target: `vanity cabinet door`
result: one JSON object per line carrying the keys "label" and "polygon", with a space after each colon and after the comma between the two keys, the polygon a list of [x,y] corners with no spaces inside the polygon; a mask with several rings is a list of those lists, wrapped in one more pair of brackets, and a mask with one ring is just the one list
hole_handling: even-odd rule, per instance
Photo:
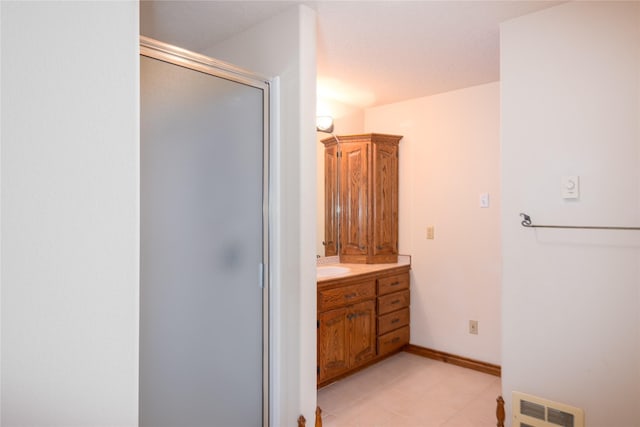
{"label": "vanity cabinet door", "polygon": [[319,313],[317,338],[318,342],[318,383],[337,376],[364,363],[376,356],[377,345],[375,300],[370,300],[342,308]]}
{"label": "vanity cabinet door", "polygon": [[346,308],[339,309],[323,312],[318,314],[318,329],[317,333],[318,347],[318,383],[341,374],[349,369],[349,357],[348,350],[349,328]]}
{"label": "vanity cabinet door", "polygon": [[349,345],[350,367],[353,368],[370,359],[376,356],[376,318],[375,305],[374,301],[367,301],[350,307],[347,317],[349,324]]}

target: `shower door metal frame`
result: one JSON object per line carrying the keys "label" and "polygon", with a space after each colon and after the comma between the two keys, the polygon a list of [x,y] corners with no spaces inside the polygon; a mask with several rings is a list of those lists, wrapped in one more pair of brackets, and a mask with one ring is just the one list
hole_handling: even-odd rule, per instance
{"label": "shower door metal frame", "polygon": [[262,223],[262,262],[259,273],[259,284],[262,288],[262,345],[262,393],[263,397],[262,402],[263,426],[268,427],[270,419],[270,401],[269,397],[270,383],[270,324],[269,297],[270,293],[269,278],[269,193],[270,111],[269,113],[271,79],[215,59],[146,37],[140,35],[140,55],[152,58],[169,63],[259,89],[263,91],[263,158]]}

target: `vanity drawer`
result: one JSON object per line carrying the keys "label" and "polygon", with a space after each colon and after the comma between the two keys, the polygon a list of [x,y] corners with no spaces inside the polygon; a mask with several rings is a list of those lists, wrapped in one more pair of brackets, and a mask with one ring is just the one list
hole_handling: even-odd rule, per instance
{"label": "vanity drawer", "polygon": [[409,324],[410,317],[409,308],[406,308],[381,316],[378,319],[378,334],[382,335],[388,332]]}
{"label": "vanity drawer", "polygon": [[384,295],[402,290],[409,289],[410,278],[408,273],[378,279],[378,295]]}
{"label": "vanity drawer", "polygon": [[369,299],[375,298],[375,281],[364,282],[352,285],[319,291],[318,294],[318,311],[324,311]]}
{"label": "vanity drawer", "polygon": [[409,343],[410,335],[410,331],[409,326],[406,326],[378,337],[378,355],[381,356],[399,349],[405,345]]}
{"label": "vanity drawer", "polygon": [[378,297],[378,314],[380,315],[388,313],[402,308],[409,307],[410,299],[410,295],[408,290],[398,292],[380,297]]}

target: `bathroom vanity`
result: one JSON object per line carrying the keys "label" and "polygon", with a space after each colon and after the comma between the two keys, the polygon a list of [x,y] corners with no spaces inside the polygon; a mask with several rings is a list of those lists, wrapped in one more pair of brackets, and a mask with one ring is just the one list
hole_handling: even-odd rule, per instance
{"label": "bathroom vanity", "polygon": [[317,348],[318,353],[317,384],[321,387],[350,374],[401,350],[409,342],[410,298],[410,258],[400,256],[399,263],[379,264],[334,264],[319,268],[319,272],[324,269],[333,273],[327,277],[319,277],[317,284]]}
{"label": "bathroom vanity", "polygon": [[317,299],[317,383],[320,387],[365,367],[401,350],[409,342],[410,296],[410,257],[398,255],[398,145],[402,136],[372,133],[368,134],[335,136],[321,140],[325,147],[325,231],[323,243],[326,257],[318,262],[328,265],[318,266]]}

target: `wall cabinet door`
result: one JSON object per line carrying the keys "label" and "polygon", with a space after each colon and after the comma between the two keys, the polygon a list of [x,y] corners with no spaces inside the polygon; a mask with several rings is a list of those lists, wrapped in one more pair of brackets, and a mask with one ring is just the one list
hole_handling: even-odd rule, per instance
{"label": "wall cabinet door", "polygon": [[325,162],[325,175],[324,179],[325,191],[325,210],[324,214],[325,226],[325,231],[323,243],[325,251],[325,256],[333,256],[338,255],[338,188],[338,180],[338,153],[337,144],[325,146],[324,160]]}
{"label": "wall cabinet door", "polygon": [[373,256],[390,255],[397,254],[398,244],[398,144],[373,144],[373,180],[372,191],[373,217],[372,226],[373,234],[371,243]]}
{"label": "wall cabinet door", "polygon": [[367,251],[368,221],[368,206],[369,188],[368,171],[369,147],[366,142],[344,144],[341,149],[340,166],[340,246],[340,255],[354,256],[366,258]]}

